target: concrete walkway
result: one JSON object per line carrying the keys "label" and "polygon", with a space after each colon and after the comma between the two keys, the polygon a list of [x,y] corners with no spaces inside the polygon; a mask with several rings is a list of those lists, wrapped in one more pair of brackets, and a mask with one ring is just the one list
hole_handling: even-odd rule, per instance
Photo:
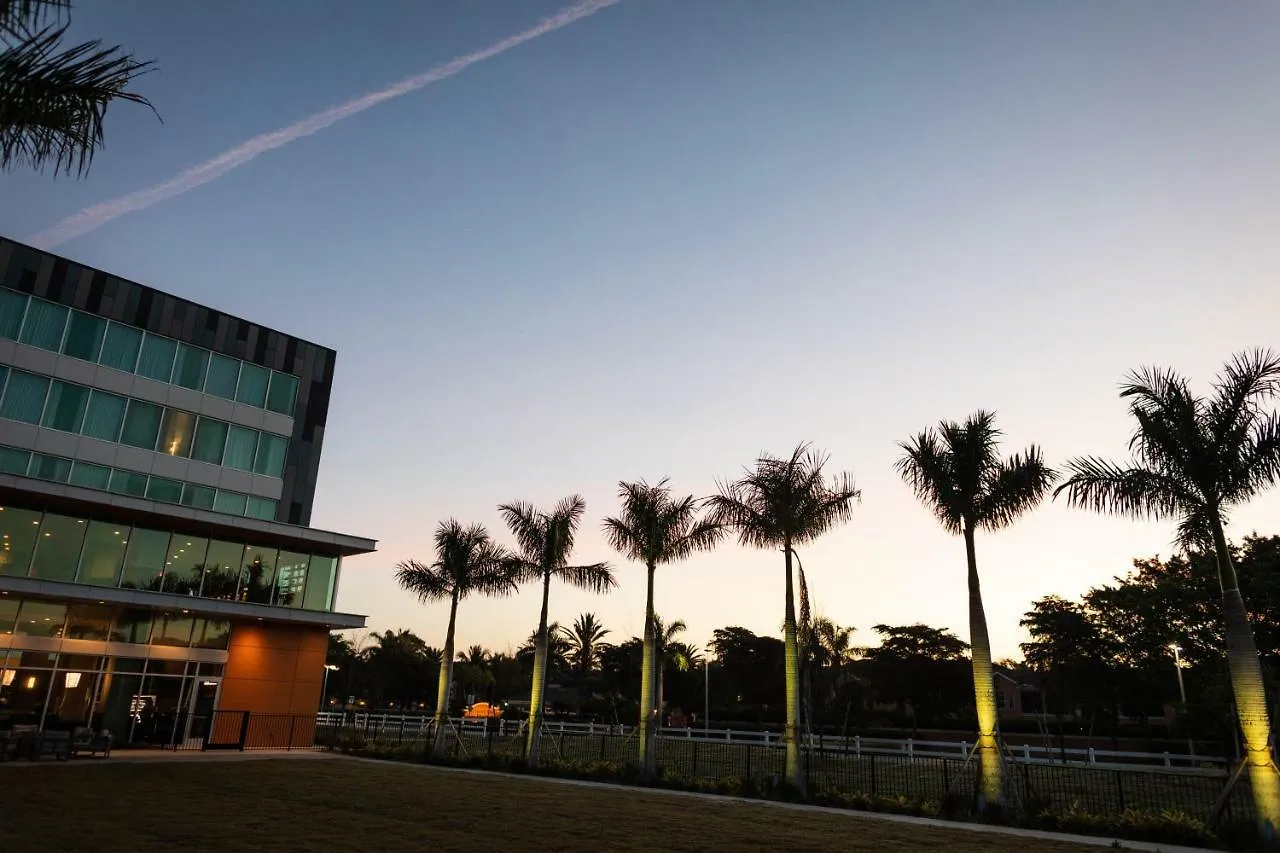
{"label": "concrete walkway", "polygon": [[217,750],[213,751],[150,749],[113,750],[109,759],[100,758],[80,757],[61,762],[49,757],[35,762],[23,759],[0,762],[0,774],[7,768],[42,767],[52,766],[63,767],[79,767],[88,765],[117,764],[227,763],[253,761],[288,759],[301,760],[332,760],[346,757],[326,751],[296,750],[257,750],[241,752],[236,750]]}

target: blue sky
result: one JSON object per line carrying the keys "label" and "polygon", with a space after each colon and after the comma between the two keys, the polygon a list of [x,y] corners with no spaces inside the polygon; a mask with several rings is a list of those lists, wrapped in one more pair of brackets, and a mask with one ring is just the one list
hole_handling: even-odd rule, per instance
{"label": "blue sky", "polygon": [[[669,476],[684,493],[705,494],[756,456],[812,440],[865,491],[852,523],[802,552],[819,608],[872,643],[871,624],[923,621],[967,634],[962,543],[944,534],[892,471],[897,442],[940,418],[961,418],[978,407],[998,409],[1011,451],[1035,440],[1053,463],[1080,453],[1122,454],[1129,428],[1115,385],[1129,368],[1152,363],[1180,368],[1204,384],[1234,350],[1275,342],[1280,252],[1280,104],[1279,8],[1267,4],[1137,3],[903,3],[629,0],[265,155],[206,185],[57,246],[70,257],[337,348],[337,379],[313,524],[381,539],[380,553],[346,563],[339,607],[370,615],[371,628],[410,627],[439,644],[446,608],[418,606],[394,587],[395,561],[430,556],[430,531],[443,516],[486,522],[503,535],[495,504],[520,498],[542,505],[579,491],[589,504],[580,558],[611,559],[598,523],[615,509],[617,480]],[[0,233],[26,238],[83,208],[156,183],[245,141],[523,30],[561,7],[553,2],[327,3],[300,17],[275,4],[82,4],[75,27],[159,62],[139,84],[165,120],[123,105],[109,116],[107,146],[84,181],[20,173],[0,176]],[[1094,517],[1053,504],[977,546],[995,652],[1014,654],[1029,601],[1048,592],[1072,595],[1127,570],[1133,557],[1168,553],[1173,526]],[[694,644],[727,623],[775,633],[783,616],[778,555],[725,546],[659,576],[658,611],[687,621]],[[619,563],[620,589],[602,598],[555,588],[551,616],[565,622],[590,608],[623,639],[641,630],[644,588],[640,569]],[[506,602],[468,602],[460,612],[459,641],[503,649],[535,628],[539,603],[532,589]],[[1277,532],[1275,492],[1237,513],[1232,533]]]}

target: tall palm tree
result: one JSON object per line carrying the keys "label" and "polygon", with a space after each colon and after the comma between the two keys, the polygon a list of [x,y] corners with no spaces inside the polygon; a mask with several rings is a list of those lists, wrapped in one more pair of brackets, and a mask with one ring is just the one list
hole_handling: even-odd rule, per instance
{"label": "tall palm tree", "polygon": [[645,565],[647,572],[647,588],[643,644],[639,725],[639,750],[646,774],[652,774],[654,767],[653,733],[655,719],[661,720],[655,671],[660,674],[655,665],[654,582],[657,566],[684,560],[696,552],[713,548],[724,531],[723,526],[708,519],[698,517],[699,502],[691,496],[673,498],[667,478],[653,485],[640,481],[635,483],[619,482],[619,497],[623,500],[620,516],[607,518],[604,523],[605,534],[611,546],[628,558]]}
{"label": "tall palm tree", "polygon": [[434,720],[435,748],[440,748],[447,719],[455,652],[454,643],[457,609],[460,601],[473,593],[488,596],[508,594],[514,590],[517,564],[506,550],[492,541],[485,527],[479,524],[465,526],[453,518],[439,524],[434,535],[436,559],[431,565],[409,560],[397,564],[397,580],[401,587],[414,594],[423,602],[449,600],[450,608],[445,643],[440,655],[439,678]]}
{"label": "tall palm tree", "polygon": [[997,735],[997,708],[990,646],[976,560],[975,530],[999,530],[1042,501],[1057,475],[1044,462],[1040,449],[1034,445],[1004,460],[999,457],[997,443],[1001,434],[994,424],[994,413],[978,411],[962,423],[944,421],[900,445],[904,454],[895,466],[917,497],[931,508],[946,531],[963,536],[966,551],[969,604],[971,658],[976,709],[979,728],[977,746],[982,778],[978,804],[980,811],[1000,802],[1002,787],[1002,764]]}
{"label": "tall palm tree", "polygon": [[105,115],[110,102],[120,100],[151,107],[149,100],[127,89],[135,78],[150,68],[151,62],[139,62],[118,47],[103,47],[100,39],[65,47],[64,38],[69,26],[69,0],[0,0],[0,169],[8,170],[19,164],[39,169],[51,164],[56,172],[85,174],[96,150],[102,146]]}
{"label": "tall palm tree", "polygon": [[560,629],[569,646],[568,655],[571,669],[580,680],[585,681],[598,666],[600,655],[608,645],[604,639],[610,632],[599,620],[593,612],[578,615],[571,629]]}
{"label": "tall palm tree", "polygon": [[1247,748],[1246,760],[1261,833],[1271,840],[1280,826],[1280,776],[1271,749],[1271,727],[1258,652],[1224,532],[1230,511],[1280,479],[1280,417],[1264,405],[1280,394],[1280,355],[1262,349],[1235,355],[1217,377],[1209,397],[1194,396],[1186,378],[1171,370],[1143,369],[1127,375],[1120,392],[1137,424],[1129,443],[1132,459],[1119,463],[1092,457],[1075,458],[1067,466],[1070,476],[1055,493],[1066,493],[1071,505],[1134,518],[1177,519],[1177,542],[1185,547],[1210,547],[1215,555],[1223,605],[1230,674],[1239,722]]}
{"label": "tall palm tree", "polygon": [[[571,646],[563,626],[557,621],[551,621],[547,627],[547,641],[545,661],[546,671],[550,674],[566,672],[570,667],[570,658]],[[535,628],[516,652],[516,658],[532,672],[538,647],[539,629]]]}
{"label": "tall palm tree", "polygon": [[540,580],[542,584],[542,600],[532,679],[529,722],[526,745],[526,759],[530,766],[537,766],[544,707],[548,638],[549,591],[552,578],[557,577],[567,584],[599,593],[609,590],[617,584],[607,563],[570,566],[568,562],[573,549],[575,533],[585,510],[585,503],[581,496],[575,495],[562,499],[551,512],[539,510],[524,501],[500,505],[499,510],[516,539],[519,551],[517,563],[522,582]]}
{"label": "tall palm tree", "polygon": [[696,653],[691,646],[677,639],[687,628],[686,622],[678,619],[667,624],[655,613],[652,618],[653,626],[654,665],[656,672],[656,716],[660,727],[662,715],[665,710],[665,699],[664,686],[666,665],[670,664],[677,672],[687,672],[695,661]]}
{"label": "tall palm tree", "polygon": [[853,504],[862,494],[854,487],[850,474],[842,473],[826,481],[822,473],[828,457],[801,443],[786,460],[764,454],[736,481],[721,483],[717,494],[708,499],[711,521],[736,530],[741,545],[765,548],[780,547],[785,559],[784,650],[785,655],[786,719],[784,738],[786,753],[785,778],[793,787],[802,788],[798,736],[800,701],[800,685],[794,586],[792,568],[794,546],[812,541],[851,517]]}

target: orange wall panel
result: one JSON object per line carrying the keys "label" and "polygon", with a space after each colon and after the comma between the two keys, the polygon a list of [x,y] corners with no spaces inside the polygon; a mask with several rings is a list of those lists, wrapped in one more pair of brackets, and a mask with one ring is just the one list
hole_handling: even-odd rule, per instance
{"label": "orange wall panel", "polygon": [[219,702],[219,709],[257,712],[263,714],[309,714],[318,708],[329,634],[324,628],[250,623],[234,627],[230,641]]}

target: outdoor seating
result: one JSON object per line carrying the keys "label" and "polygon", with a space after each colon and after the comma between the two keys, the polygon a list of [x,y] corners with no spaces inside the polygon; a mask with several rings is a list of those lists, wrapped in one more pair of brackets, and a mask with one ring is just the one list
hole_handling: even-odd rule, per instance
{"label": "outdoor seating", "polygon": [[76,757],[87,753],[90,757],[97,757],[110,758],[112,739],[110,731],[104,730],[97,733],[86,727],[81,727],[73,731],[70,748],[70,757]]}

